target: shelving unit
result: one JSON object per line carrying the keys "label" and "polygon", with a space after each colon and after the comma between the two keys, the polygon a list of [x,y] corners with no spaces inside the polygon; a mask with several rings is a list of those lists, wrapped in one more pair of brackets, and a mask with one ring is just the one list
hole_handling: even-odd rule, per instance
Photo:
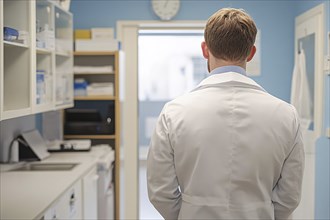
{"label": "shelving unit", "polygon": [[16,1],[4,0],[0,1],[1,15],[0,19],[1,25],[1,38],[0,42],[1,56],[0,85],[1,90],[0,105],[0,120],[3,119],[22,116],[24,115],[31,114],[32,110],[31,95],[32,95],[31,74],[33,70],[33,42],[29,41],[24,43],[11,42],[4,39],[3,27],[10,27],[27,32],[30,39],[33,37],[33,29],[30,23],[32,20],[33,6],[33,2],[29,1]]}
{"label": "shelving unit", "polygon": [[[69,107],[73,107],[73,47],[72,14],[64,10],[49,0],[33,0],[29,1],[13,0],[2,0],[0,3],[0,89],[0,121],[4,120],[47,111]],[[20,32],[21,39],[18,41],[4,40],[4,27],[14,28]],[[41,44],[35,41],[40,38],[40,33],[46,29],[50,31],[41,33],[51,42]],[[63,94],[57,94],[56,91],[61,91]]]}
{"label": "shelving unit", "polygon": [[73,109],[66,109],[64,117],[65,119],[64,124],[68,122],[66,115],[70,110],[75,109],[75,110],[80,109],[95,110],[99,111],[102,116],[103,120],[110,118],[110,123],[114,123],[114,130],[110,129],[108,133],[104,132],[97,134],[97,132],[80,134],[76,132],[73,134],[64,130],[64,139],[91,139],[93,144],[109,144],[115,151],[115,166],[114,170],[115,198],[115,219],[119,219],[119,214],[120,210],[119,208],[120,200],[119,202],[120,182],[119,183],[120,175],[120,124],[119,79],[120,69],[119,71],[120,62],[122,62],[121,56],[121,52],[117,51],[111,52],[99,52],[74,52],[74,65],[77,66],[93,67],[112,66],[114,71],[104,72],[84,72],[74,73],[74,79],[80,78],[84,79],[89,83],[112,82],[114,87],[113,95],[97,95],[75,96],[74,99],[75,104]]}

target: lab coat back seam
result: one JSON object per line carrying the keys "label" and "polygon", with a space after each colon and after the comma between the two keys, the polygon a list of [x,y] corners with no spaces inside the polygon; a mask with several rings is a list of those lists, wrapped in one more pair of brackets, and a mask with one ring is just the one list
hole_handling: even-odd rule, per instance
{"label": "lab coat back seam", "polygon": [[231,121],[230,129],[231,135],[231,142],[230,146],[231,146],[230,152],[229,165],[228,167],[230,167],[229,175],[229,179],[228,184],[229,184],[228,188],[227,197],[227,206],[228,208],[231,200],[231,194],[233,186],[232,184],[233,178],[233,160],[234,162],[233,156],[236,145],[235,140],[236,140],[235,135],[237,135],[235,131],[235,112],[234,114],[235,106],[235,89],[231,88],[231,102],[230,100],[231,108],[231,113],[230,111]]}

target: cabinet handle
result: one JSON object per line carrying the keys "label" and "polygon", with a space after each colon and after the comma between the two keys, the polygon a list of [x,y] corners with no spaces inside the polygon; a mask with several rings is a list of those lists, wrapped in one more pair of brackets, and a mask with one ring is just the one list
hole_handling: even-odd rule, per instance
{"label": "cabinet handle", "polygon": [[112,120],[111,119],[109,116],[106,121],[107,121],[107,124],[110,124]]}

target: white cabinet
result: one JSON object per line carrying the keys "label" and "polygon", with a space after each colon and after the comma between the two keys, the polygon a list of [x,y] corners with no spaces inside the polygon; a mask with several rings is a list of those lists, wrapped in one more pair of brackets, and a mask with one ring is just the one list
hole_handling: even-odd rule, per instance
{"label": "white cabinet", "polygon": [[[30,114],[31,112],[31,97],[32,93],[31,74],[33,71],[33,42],[29,38],[31,39],[33,35],[32,21],[34,5],[32,1],[5,0],[0,1],[1,15],[0,19],[1,23],[1,38],[0,42],[1,60],[0,74],[1,102],[0,106],[1,114],[0,113],[2,119],[10,118]],[[12,41],[8,40],[11,35],[6,35],[6,41],[5,38],[5,34],[4,27],[10,27],[25,33],[27,40],[23,42],[21,41]]]}
{"label": "white cabinet", "polygon": [[83,219],[98,219],[97,210],[98,212],[97,195],[98,177],[96,167],[94,167],[89,173],[85,175],[82,181],[83,185]]}
{"label": "white cabinet", "polygon": [[59,199],[45,212],[44,217],[45,220],[66,219],[82,219],[82,187],[81,180],[79,180],[68,190]]}
{"label": "white cabinet", "polygon": [[71,219],[75,219],[79,220],[83,219],[88,220],[98,219],[97,209],[98,211],[97,195],[98,191],[97,190],[98,183],[97,166],[92,166],[94,167],[81,178],[68,190],[56,201],[53,204],[44,214],[44,219],[47,220],[64,219],[62,220]]}
{"label": "white cabinet", "polygon": [[[2,0],[0,3],[0,120],[8,119],[27,115],[42,112],[69,107],[73,106],[73,27],[72,14],[64,10],[59,6],[48,0],[31,0],[27,1],[17,0]],[[19,30],[19,38],[16,39],[15,30]],[[14,29],[14,32],[10,32],[10,28]]]}

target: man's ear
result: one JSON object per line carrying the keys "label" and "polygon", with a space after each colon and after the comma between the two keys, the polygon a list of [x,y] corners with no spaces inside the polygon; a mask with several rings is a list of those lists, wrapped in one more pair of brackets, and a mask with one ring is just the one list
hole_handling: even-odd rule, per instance
{"label": "man's ear", "polygon": [[247,62],[251,61],[254,56],[256,52],[256,48],[254,45],[251,49],[249,56],[247,58]]}
{"label": "man's ear", "polygon": [[201,44],[201,48],[202,48],[203,55],[205,59],[209,59],[209,51],[207,46],[204,40]]}

